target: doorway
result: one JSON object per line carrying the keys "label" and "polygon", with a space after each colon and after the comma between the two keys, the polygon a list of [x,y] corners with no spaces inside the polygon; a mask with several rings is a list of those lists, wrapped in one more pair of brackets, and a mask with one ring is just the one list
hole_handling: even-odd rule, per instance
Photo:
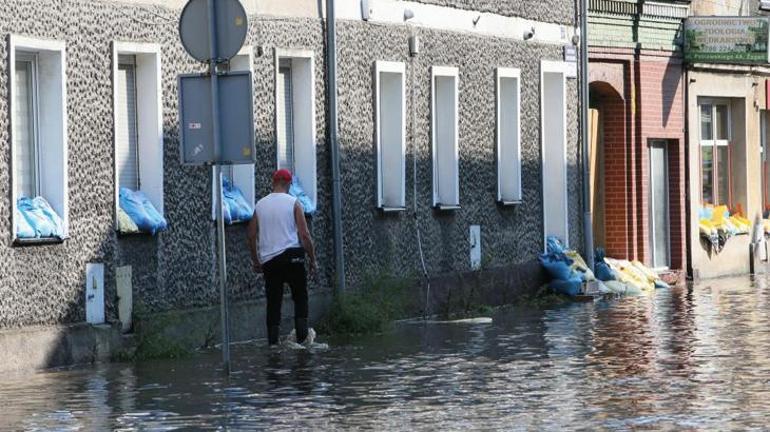
{"label": "doorway", "polygon": [[655,139],[649,142],[650,185],[649,190],[650,247],[652,259],[652,267],[657,268],[668,268],[670,264],[670,227],[669,194],[668,141]]}

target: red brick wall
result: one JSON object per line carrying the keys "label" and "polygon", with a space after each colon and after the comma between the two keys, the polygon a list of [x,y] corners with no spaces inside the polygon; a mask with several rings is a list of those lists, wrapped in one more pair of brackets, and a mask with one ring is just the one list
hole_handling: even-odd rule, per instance
{"label": "red brick wall", "polygon": [[[686,250],[684,150],[684,76],[680,58],[670,53],[654,52],[637,52],[620,49],[594,49],[590,54],[589,74],[592,85],[592,97],[604,116],[606,222],[607,256],[639,260],[651,265],[649,210],[649,154],[648,143],[650,139],[665,139],[669,141],[669,153],[671,268],[682,269],[685,265]],[[622,86],[622,94],[612,98],[612,92],[602,91],[603,86],[616,88]]]}

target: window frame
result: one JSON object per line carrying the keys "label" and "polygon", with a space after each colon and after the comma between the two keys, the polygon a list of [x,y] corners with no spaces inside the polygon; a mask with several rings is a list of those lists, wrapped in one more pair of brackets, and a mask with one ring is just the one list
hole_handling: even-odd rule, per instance
{"label": "window frame", "polygon": [[301,181],[304,190],[314,205],[318,206],[317,165],[316,83],[315,54],[313,50],[282,48],[276,48],[274,54],[273,95],[276,101],[273,116],[273,123],[275,134],[274,147],[276,151],[275,167],[279,167],[278,140],[278,112],[277,108],[279,72],[281,61],[289,61],[291,65],[292,105],[292,165],[297,171],[296,175]]}
{"label": "window frame", "polygon": [[[433,177],[433,207],[439,210],[455,210],[460,208],[459,171],[459,95],[459,68],[455,67],[439,66],[431,66],[431,138]],[[453,142],[454,176],[454,202],[446,203],[441,202],[440,180],[439,163],[439,148],[438,131],[437,92],[436,83],[438,78],[451,78],[453,82],[454,91],[452,103],[453,107],[454,125]]]}
{"label": "window frame", "polygon": [[[377,156],[377,207],[384,212],[394,212],[405,211],[406,207],[405,180],[406,176],[405,169],[406,163],[405,159],[406,149],[406,64],[403,62],[387,61],[375,61],[374,68],[374,99],[375,105],[374,110],[375,136]],[[401,83],[401,169],[401,191],[399,203],[384,203],[384,191],[381,130],[382,125],[380,105],[381,99],[381,81],[380,76],[385,73],[399,74]]]}
{"label": "window frame", "polygon": [[[33,159],[34,163],[34,183],[35,193],[32,195],[39,195],[41,190],[39,171],[41,170],[39,157],[40,151],[39,128],[39,111],[38,104],[39,100],[38,89],[38,57],[37,53],[32,53],[22,52],[17,54],[13,66],[11,73],[16,74],[16,62],[25,62],[30,63],[30,80],[29,85],[30,97],[29,118],[31,129]],[[13,109],[11,117],[15,111]]]}
{"label": "window frame", "polygon": [[[12,34],[8,38],[9,71],[8,90],[10,145],[11,229],[11,240],[13,244],[36,243],[57,243],[69,238],[69,193],[68,170],[68,138],[67,71],[66,42],[61,40],[42,39]],[[51,238],[22,239],[17,237],[17,205],[18,199],[14,161],[17,149],[13,130],[15,122],[14,117],[16,87],[15,66],[18,55],[24,56],[34,54],[37,58],[36,71],[37,81],[33,83],[33,91],[37,100],[35,115],[35,138],[38,148],[36,162],[39,166],[36,174],[39,194],[47,200],[62,220],[63,235],[61,239]],[[40,147],[43,138],[57,146],[53,148],[55,155],[48,151],[43,152]],[[44,134],[40,126],[44,115],[48,123]],[[43,63],[55,73],[42,74]],[[58,191],[55,195],[48,190],[53,184]],[[41,95],[41,86],[45,88],[50,95]],[[47,181],[40,175],[44,170],[49,178]],[[42,155],[48,158],[49,166],[42,160]],[[50,103],[41,99],[51,99],[56,104]],[[51,107],[49,113],[44,106]]]}
{"label": "window frame", "polygon": [[[497,193],[497,200],[501,205],[506,206],[519,204],[523,202],[522,176],[521,143],[521,72],[519,68],[513,68],[499,67],[496,71],[496,150],[498,184]],[[510,198],[503,196],[504,170],[502,155],[503,138],[502,133],[502,107],[503,103],[501,91],[502,83],[506,79],[516,79],[516,94],[515,99],[516,111],[515,116],[517,125],[515,131],[516,157],[517,173],[512,179],[515,183],[514,190],[514,195]]]}
{"label": "window frame", "polygon": [[[149,200],[160,214],[164,215],[164,177],[163,95],[162,66],[162,49],[160,44],[154,43],[126,42],[114,40],[112,44],[112,80],[113,137],[114,229],[118,229],[119,192],[120,186],[117,163],[117,134],[113,133],[117,120],[117,88],[115,81],[122,55],[135,55],[135,74],[137,98],[136,102],[137,130],[138,175],[140,180],[139,190],[146,194]],[[154,80],[147,83],[147,79]]]}
{"label": "window frame", "polygon": [[[733,137],[733,133],[732,110],[730,100],[722,98],[703,98],[698,101],[698,135],[699,177],[700,185],[699,196],[701,205],[705,204],[703,192],[703,186],[702,182],[703,174],[702,170],[703,166],[703,147],[712,147],[712,187],[713,205],[725,205],[730,209],[732,206],[732,176],[733,172],[732,165],[732,148],[731,144]],[[727,184],[728,196],[725,202],[719,195],[719,187],[718,183],[719,171],[718,166],[719,164],[718,147],[727,147]],[[727,139],[717,139],[716,132],[716,110],[717,106],[722,106],[726,107],[727,117]],[[702,139],[702,114],[701,107],[705,105],[711,106],[711,133],[712,139],[708,140]]]}

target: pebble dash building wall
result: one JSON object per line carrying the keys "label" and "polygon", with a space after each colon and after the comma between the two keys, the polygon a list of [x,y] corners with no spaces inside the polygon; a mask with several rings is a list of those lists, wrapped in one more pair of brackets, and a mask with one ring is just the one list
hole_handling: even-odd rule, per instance
{"label": "pebble dash building wall", "polygon": [[[577,83],[563,57],[563,46],[571,44],[576,25],[574,1],[480,2],[465,0],[371,1],[337,1],[338,81],[344,244],[348,287],[355,290],[372,274],[418,275],[421,267],[414,220],[419,226],[427,272],[433,279],[470,271],[470,226],[479,225],[483,267],[509,276],[501,282],[510,290],[539,275],[536,257],[543,250],[544,230],[560,235],[574,247],[582,247],[577,101]],[[131,265],[134,303],[152,312],[217,306],[215,225],[211,216],[212,175],[209,168],[180,165],[176,75],[206,70],[187,56],[178,39],[176,23],[183,1],[4,0],[0,10],[0,237],[0,329],[82,323],[85,319],[86,263],[103,263],[107,321],[117,321],[116,268]],[[314,0],[275,2],[244,1],[251,23],[246,45],[231,67],[253,70],[257,164],[232,173],[247,197],[255,200],[269,192],[269,172],[289,160],[318,203],[310,225],[319,253],[320,278],[310,287],[318,297],[332,291],[334,264],[332,244],[330,152],[327,136],[324,12]],[[16,62],[35,57],[41,106],[39,153],[61,154],[59,159],[39,161],[41,173],[58,173],[61,180],[43,188],[68,225],[66,241],[19,246],[13,231],[14,135],[13,86],[22,79]],[[156,235],[119,235],[115,228],[118,175],[116,164],[116,78],[126,57],[135,64],[141,186],[168,220],[168,230]],[[230,299],[236,304],[257,303],[262,296],[262,280],[250,271],[244,224],[227,227]],[[292,135],[294,156],[286,156],[287,133]],[[418,39],[419,54],[410,55],[410,37]],[[405,20],[406,8],[414,17]]]}

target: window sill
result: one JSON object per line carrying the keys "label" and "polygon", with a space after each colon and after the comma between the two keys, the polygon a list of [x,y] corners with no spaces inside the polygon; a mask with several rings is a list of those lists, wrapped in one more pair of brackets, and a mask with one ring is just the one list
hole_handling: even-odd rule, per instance
{"label": "window sill", "polygon": [[502,206],[508,207],[509,206],[514,206],[523,204],[523,200],[510,200],[512,201],[504,200],[498,200],[497,203]]}
{"label": "window sill", "polygon": [[380,210],[384,213],[393,213],[404,212],[406,211],[406,207],[379,207],[379,211]]}
{"label": "window sill", "polygon": [[47,237],[45,238],[16,238],[12,241],[14,246],[30,246],[43,245],[60,244],[64,242],[68,237],[61,238],[55,237]]}
{"label": "window sill", "polygon": [[432,207],[436,210],[441,211],[453,211],[460,210],[461,208],[462,207],[458,204],[452,205],[440,204],[436,204]]}
{"label": "window sill", "polygon": [[116,232],[118,238],[137,238],[146,237],[151,238],[156,237],[158,233],[155,235],[145,232],[123,232],[116,230],[115,229],[115,234]]}

